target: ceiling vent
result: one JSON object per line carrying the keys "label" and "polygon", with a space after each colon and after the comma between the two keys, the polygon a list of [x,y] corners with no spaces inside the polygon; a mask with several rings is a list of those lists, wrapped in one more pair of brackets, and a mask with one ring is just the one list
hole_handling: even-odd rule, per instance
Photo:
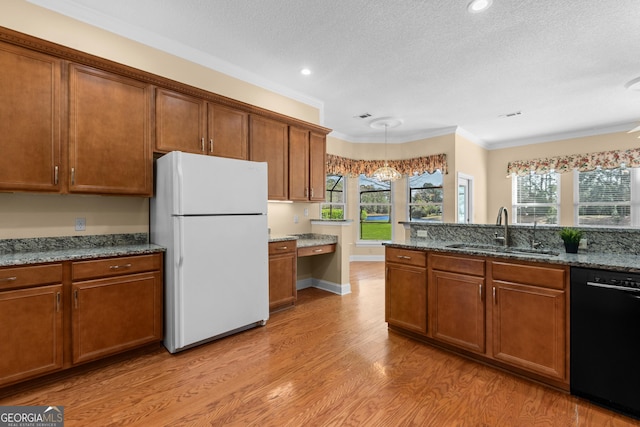
{"label": "ceiling vent", "polygon": [[523,113],[520,111],[516,111],[518,112],[514,112],[506,114],[500,116],[498,117],[509,118],[519,116]]}

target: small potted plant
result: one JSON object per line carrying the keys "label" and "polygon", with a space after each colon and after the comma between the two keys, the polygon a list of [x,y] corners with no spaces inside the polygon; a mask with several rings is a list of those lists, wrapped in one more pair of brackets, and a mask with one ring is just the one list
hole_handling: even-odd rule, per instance
{"label": "small potted plant", "polygon": [[564,243],[566,252],[569,253],[577,253],[579,244],[583,234],[580,230],[573,228],[568,227],[562,229],[559,234]]}

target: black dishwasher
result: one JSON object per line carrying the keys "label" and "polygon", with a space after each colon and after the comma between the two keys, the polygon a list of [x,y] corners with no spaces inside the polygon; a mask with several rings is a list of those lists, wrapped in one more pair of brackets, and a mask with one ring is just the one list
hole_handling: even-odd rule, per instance
{"label": "black dishwasher", "polygon": [[585,398],[593,402],[640,419],[640,274],[636,274],[574,267],[571,271],[571,336],[570,371],[571,393]]}

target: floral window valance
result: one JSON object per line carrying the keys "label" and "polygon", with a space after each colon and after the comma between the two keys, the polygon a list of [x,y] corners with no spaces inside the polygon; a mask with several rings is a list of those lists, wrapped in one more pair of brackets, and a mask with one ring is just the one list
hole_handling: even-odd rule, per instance
{"label": "floral window valance", "polygon": [[631,167],[640,167],[640,149],[630,149],[583,154],[577,154],[571,155],[520,161],[509,162],[507,168],[507,178],[513,174],[520,175],[524,175],[532,173],[542,174],[554,171],[558,173],[562,173],[569,172],[576,169],[582,172],[594,170],[598,168],[607,169],[614,169],[622,166]]}
{"label": "floral window valance", "polygon": [[[371,176],[375,170],[383,166],[386,161],[380,160],[356,160],[338,156],[336,155],[326,154],[326,173],[331,174],[355,177],[363,174],[367,176]],[[444,174],[448,173],[447,167],[446,154],[438,154],[429,156],[402,160],[388,160],[387,163],[398,171],[403,175],[421,174],[426,172],[433,173],[438,169]]]}

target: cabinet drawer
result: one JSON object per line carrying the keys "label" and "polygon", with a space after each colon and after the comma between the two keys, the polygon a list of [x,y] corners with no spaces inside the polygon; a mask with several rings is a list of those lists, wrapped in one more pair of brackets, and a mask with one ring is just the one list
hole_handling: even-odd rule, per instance
{"label": "cabinet drawer", "polygon": [[301,257],[335,252],[336,244],[327,244],[329,245],[312,246],[299,248],[297,252],[298,257]]}
{"label": "cabinet drawer", "polygon": [[289,253],[296,251],[297,245],[295,240],[290,240],[286,241],[269,242],[269,255],[275,255]]}
{"label": "cabinet drawer", "polygon": [[435,254],[431,254],[430,259],[430,265],[433,270],[439,270],[471,275],[480,276],[484,276],[485,272],[485,259],[471,258],[456,256],[443,255]]}
{"label": "cabinet drawer", "polygon": [[495,280],[545,287],[556,289],[565,289],[566,267],[542,266],[538,266],[492,261],[492,279]]}
{"label": "cabinet drawer", "polygon": [[62,282],[62,264],[50,264],[46,265],[41,265],[4,268],[0,269],[0,290],[26,287],[35,285],[39,285]]}
{"label": "cabinet drawer", "polygon": [[162,257],[161,254],[146,255],[112,258],[73,262],[72,267],[72,280],[74,281],[100,277],[105,277],[156,270],[160,270]]}
{"label": "cabinet drawer", "polygon": [[397,248],[387,247],[385,252],[386,256],[386,261],[389,262],[397,263],[422,267],[426,267],[427,263],[426,258],[426,252],[403,249]]}

